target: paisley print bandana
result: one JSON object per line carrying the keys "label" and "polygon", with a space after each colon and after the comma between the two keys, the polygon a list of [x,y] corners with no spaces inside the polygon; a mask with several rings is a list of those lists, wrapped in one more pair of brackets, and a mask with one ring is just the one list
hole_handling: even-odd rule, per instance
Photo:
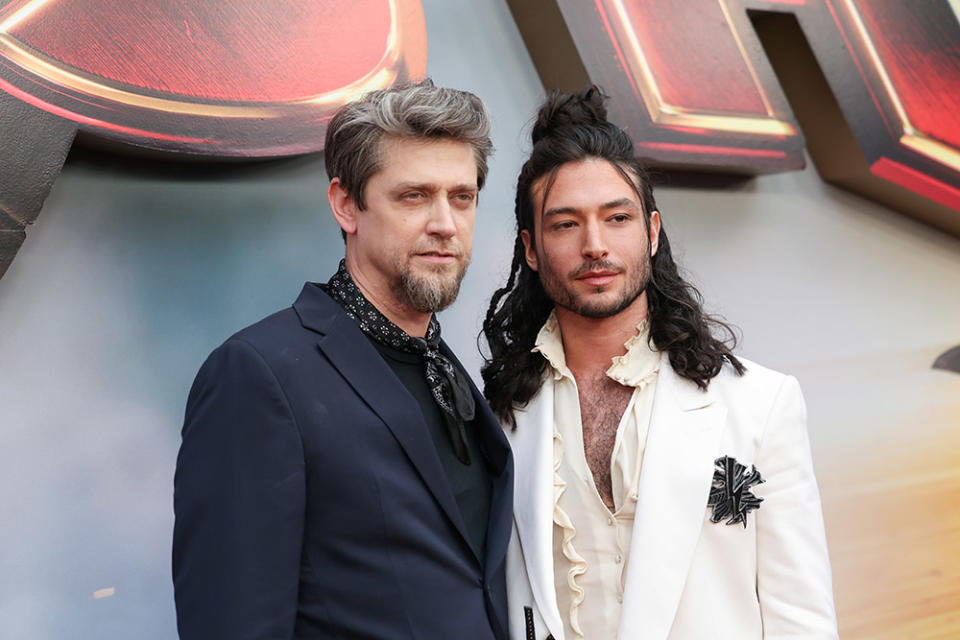
{"label": "paisley print bandana", "polygon": [[433,398],[440,408],[445,420],[455,454],[462,463],[471,464],[466,442],[465,422],[472,420],[475,414],[475,404],[467,378],[452,362],[439,351],[440,339],[440,326],[435,315],[431,316],[425,338],[413,337],[394,324],[363,296],[345,266],[345,261],[341,260],[338,270],[327,283],[327,293],[343,307],[345,311],[368,337],[380,343],[403,352],[416,354],[422,357],[425,365],[425,377]]}

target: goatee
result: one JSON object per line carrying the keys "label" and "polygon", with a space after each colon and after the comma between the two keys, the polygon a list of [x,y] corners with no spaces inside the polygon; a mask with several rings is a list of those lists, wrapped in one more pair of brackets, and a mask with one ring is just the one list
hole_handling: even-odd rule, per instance
{"label": "goatee", "polygon": [[431,270],[429,274],[415,272],[409,261],[400,268],[396,289],[398,301],[408,308],[421,313],[429,313],[438,312],[450,306],[457,298],[462,280],[470,259],[464,259],[451,266],[440,266]]}

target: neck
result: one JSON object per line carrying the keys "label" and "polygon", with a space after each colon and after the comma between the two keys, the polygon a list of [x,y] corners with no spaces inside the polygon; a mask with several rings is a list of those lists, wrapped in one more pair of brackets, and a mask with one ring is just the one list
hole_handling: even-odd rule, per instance
{"label": "neck", "polygon": [[370,277],[347,255],[345,262],[348,272],[356,285],[366,299],[378,309],[383,315],[409,335],[415,337],[425,337],[432,314],[416,311],[398,301],[387,283],[378,280]]}
{"label": "neck", "polygon": [[647,295],[644,291],[630,306],[614,316],[602,318],[589,318],[559,306],[555,307],[556,315],[563,339],[563,344],[566,364],[575,377],[592,376],[606,371],[611,365],[611,359],[616,356],[626,354],[624,343],[637,334],[637,326],[648,317]]}

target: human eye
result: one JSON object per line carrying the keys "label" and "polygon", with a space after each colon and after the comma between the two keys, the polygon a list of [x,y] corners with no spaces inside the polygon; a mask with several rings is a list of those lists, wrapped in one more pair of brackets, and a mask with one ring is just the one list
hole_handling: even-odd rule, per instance
{"label": "human eye", "polygon": [[412,190],[401,193],[400,199],[407,202],[417,202],[421,201],[427,196],[421,191]]}
{"label": "human eye", "polygon": [[454,194],[452,198],[454,202],[462,206],[468,206],[474,202],[476,198],[476,194],[469,192],[462,192]]}
{"label": "human eye", "polygon": [[618,213],[611,216],[610,219],[611,221],[619,224],[623,224],[628,222],[634,217],[628,213]]}
{"label": "human eye", "polygon": [[571,220],[563,220],[557,222],[552,225],[552,229],[556,231],[562,231],[572,229],[576,226],[575,222]]}

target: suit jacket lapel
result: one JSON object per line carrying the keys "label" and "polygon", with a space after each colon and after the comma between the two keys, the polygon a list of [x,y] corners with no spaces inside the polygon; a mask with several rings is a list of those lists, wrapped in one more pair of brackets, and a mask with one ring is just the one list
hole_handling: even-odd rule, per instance
{"label": "suit jacket lapel", "polygon": [[[481,446],[492,470],[492,486],[485,552],[484,573],[485,580],[488,585],[494,584],[496,576],[502,571],[512,528],[514,478],[512,453],[498,421],[480,393],[474,389],[474,396],[477,403],[475,426],[481,433]],[[499,638],[506,638],[508,634],[508,612],[506,608],[506,598],[491,600],[495,616],[490,617],[499,627],[494,634]]]}
{"label": "suit jacket lapel", "polygon": [[514,452],[516,466],[520,471],[516,474],[514,501],[515,519],[527,574],[537,607],[550,633],[559,638],[563,635],[562,620],[557,602],[554,579],[553,552],[554,461],[553,444],[554,423],[553,378],[548,376],[538,393],[523,411],[516,411],[517,429],[510,437]]}
{"label": "suit jacket lapel", "polygon": [[307,284],[294,306],[304,326],[323,333],[318,342],[319,348],[369,407],[379,416],[395,437],[430,491],[463,539],[466,546],[472,550],[463,520],[419,407],[352,319],[316,285]]}
{"label": "suit jacket lapel", "polygon": [[622,611],[618,637],[624,640],[641,637],[653,640],[666,639],[676,613],[697,542],[702,529],[713,472],[727,409],[692,383],[679,377],[673,370],[665,353],[662,358],[647,443],[642,464],[637,504],[624,597],[625,605]]}
{"label": "suit jacket lapel", "polygon": [[[476,408],[474,423],[480,447],[491,474],[492,485],[484,561],[483,565],[485,582],[489,585],[494,583],[495,577],[502,568],[505,560],[512,527],[514,474],[513,457],[509,443],[498,421],[481,393],[468,375],[467,377]],[[495,626],[495,635],[499,638],[507,638],[508,620],[505,599],[492,598],[494,614],[491,619]],[[441,341],[440,351],[464,372],[465,369],[445,342]],[[485,461],[474,461],[481,465]]]}
{"label": "suit jacket lapel", "polygon": [[[513,459],[510,446],[497,420],[482,394],[468,375],[468,380],[475,403],[476,411],[474,423],[481,449],[491,472],[492,484],[490,512],[487,531],[485,573],[489,579],[499,568],[505,558],[511,530],[513,510]],[[463,371],[463,366],[445,342],[441,342],[439,350]]]}
{"label": "suit jacket lapel", "polygon": [[514,477],[511,451],[498,422],[484,399],[480,395],[477,399],[477,418],[475,425],[484,432],[482,436],[486,450],[486,455],[492,468],[492,489],[486,548],[486,574],[489,579],[500,567],[505,559],[512,525]]}

